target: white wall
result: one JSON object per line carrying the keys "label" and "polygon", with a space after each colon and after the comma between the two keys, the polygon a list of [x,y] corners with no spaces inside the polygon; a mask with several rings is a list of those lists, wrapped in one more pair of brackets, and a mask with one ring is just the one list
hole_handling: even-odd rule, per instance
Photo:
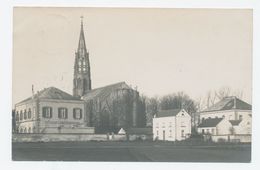
{"label": "white wall", "polygon": [[[185,138],[191,134],[191,118],[190,116],[186,111],[178,113],[176,116],[167,117],[163,117],[153,118],[153,137],[154,141],[157,137],[158,139],[159,140],[163,140],[169,141],[182,140],[187,139]],[[165,139],[164,139],[163,134],[163,130],[165,133]],[[182,134],[182,130],[184,131],[183,136]],[[184,115],[181,114],[183,113]],[[157,134],[158,132],[158,136]]]}

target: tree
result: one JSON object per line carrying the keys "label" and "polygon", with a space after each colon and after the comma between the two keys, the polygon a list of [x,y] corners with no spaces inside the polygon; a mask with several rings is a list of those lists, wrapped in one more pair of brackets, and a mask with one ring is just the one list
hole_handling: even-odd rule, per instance
{"label": "tree", "polygon": [[154,116],[155,115],[157,114],[159,106],[159,101],[158,97],[154,97],[150,98],[146,97],[145,103],[146,107],[146,125],[148,126],[152,126],[152,120]]}

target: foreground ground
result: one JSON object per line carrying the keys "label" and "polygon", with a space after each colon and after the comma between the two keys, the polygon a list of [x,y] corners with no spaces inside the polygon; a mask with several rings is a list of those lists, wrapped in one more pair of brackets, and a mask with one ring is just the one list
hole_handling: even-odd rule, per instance
{"label": "foreground ground", "polygon": [[120,161],[141,161],[148,162],[146,161],[165,162],[250,162],[251,158],[251,145],[199,145],[195,146],[185,145],[177,146],[172,143],[154,142],[53,142],[51,143],[13,143],[12,148],[12,159],[15,161],[44,161],[42,160],[51,161]]}

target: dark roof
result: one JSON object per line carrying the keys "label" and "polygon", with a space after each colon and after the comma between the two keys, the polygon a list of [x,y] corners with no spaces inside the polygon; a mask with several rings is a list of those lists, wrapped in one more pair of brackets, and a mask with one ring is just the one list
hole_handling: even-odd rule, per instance
{"label": "dark roof", "polygon": [[[36,94],[33,96],[34,98],[43,99],[49,99],[66,100],[80,100],[80,99],[69,94],[57,88],[53,87],[48,87],[50,88],[46,88],[40,91]],[[26,99],[18,103],[18,104],[26,102],[32,100],[32,98],[33,97],[30,97]]]}
{"label": "dark roof", "polygon": [[107,86],[94,89],[87,92],[87,94],[86,94],[81,98],[84,100],[86,100],[97,99],[97,98],[102,101],[102,100],[107,98],[110,94],[120,89],[122,90],[123,89],[132,89],[124,82],[118,82],[120,83],[112,84]]}
{"label": "dark roof", "polygon": [[156,115],[156,117],[166,117],[175,116],[182,110],[180,109],[171,109],[169,110],[163,110],[159,111]]}
{"label": "dark roof", "polygon": [[232,97],[227,97],[223,99],[217,103],[205,110],[203,112],[213,111],[228,110],[236,109],[243,110],[252,110],[252,106],[249,104],[241,100],[236,97],[230,96]]}
{"label": "dark roof", "polygon": [[235,126],[239,125],[242,120],[229,120],[230,123],[234,126]]}
{"label": "dark roof", "polygon": [[203,120],[201,123],[201,125],[200,123],[198,127],[216,127],[218,123],[222,121],[224,119],[222,118],[210,118]]}
{"label": "dark roof", "polygon": [[152,128],[145,127],[147,128],[130,128],[125,130],[127,134],[140,134],[141,136],[141,134],[145,135],[145,134],[149,135],[153,134]]}

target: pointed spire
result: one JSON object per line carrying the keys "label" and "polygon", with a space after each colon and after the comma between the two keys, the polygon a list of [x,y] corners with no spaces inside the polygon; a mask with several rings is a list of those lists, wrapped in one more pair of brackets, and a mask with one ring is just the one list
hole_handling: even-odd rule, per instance
{"label": "pointed spire", "polygon": [[84,34],[83,21],[83,16],[79,17],[81,18],[81,27],[79,40],[78,49],[78,53],[81,49],[81,51],[86,51],[85,38]]}

